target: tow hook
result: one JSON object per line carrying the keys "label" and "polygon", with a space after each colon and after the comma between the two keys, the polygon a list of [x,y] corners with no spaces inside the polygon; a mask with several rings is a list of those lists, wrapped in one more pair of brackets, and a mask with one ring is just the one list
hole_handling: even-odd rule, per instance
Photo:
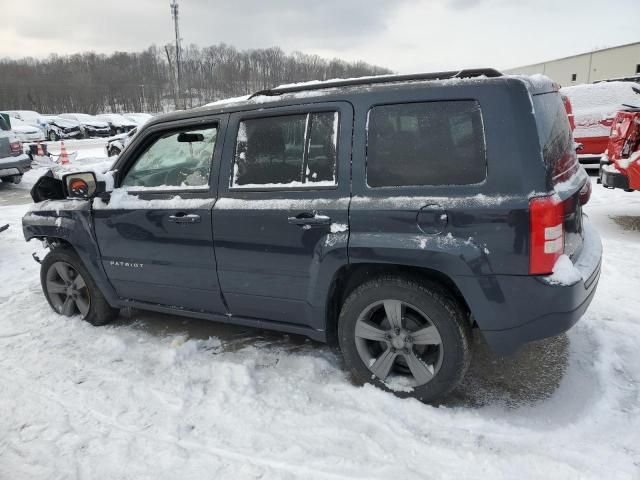
{"label": "tow hook", "polygon": [[39,264],[41,264],[41,259],[37,256],[36,252],[33,252],[32,255],[33,259]]}

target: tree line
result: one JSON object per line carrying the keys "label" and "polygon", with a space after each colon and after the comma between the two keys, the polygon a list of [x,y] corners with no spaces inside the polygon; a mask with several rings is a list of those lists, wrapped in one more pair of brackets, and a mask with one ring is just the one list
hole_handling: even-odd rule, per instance
{"label": "tree line", "polygon": [[89,113],[142,111],[156,113],[180,107],[190,108],[223,98],[244,95],[285,83],[392,73],[387,69],[360,62],[347,62],[337,59],[328,59],[298,52],[287,54],[278,47],[264,49],[238,50],[232,46],[222,43],[203,48],[193,45],[181,49],[180,89],[175,61],[175,47],[168,45],[163,48],[152,46],[141,52],[118,52],[108,55],[87,52],[71,55],[52,55],[45,59],[0,59],[0,110],[34,110],[42,113],[81,112]]}

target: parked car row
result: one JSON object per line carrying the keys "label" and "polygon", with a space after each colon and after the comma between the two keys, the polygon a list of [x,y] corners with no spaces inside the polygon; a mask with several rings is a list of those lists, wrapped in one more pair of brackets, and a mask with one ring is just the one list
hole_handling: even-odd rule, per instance
{"label": "parked car row", "polygon": [[8,117],[9,127],[20,141],[24,143],[45,140],[56,141],[62,139],[69,139],[103,137],[108,137],[128,132],[149,120],[153,115],[142,113],[120,114],[103,114],[94,116],[81,113],[66,113],[58,115],[42,115],[37,112],[28,110],[2,111]]}
{"label": "parked car row", "polygon": [[29,156],[23,153],[22,146],[15,132],[11,131],[7,115],[0,114],[0,181],[4,182],[17,183],[21,181],[23,173],[31,168],[31,160]]}
{"label": "parked car row", "polygon": [[567,97],[572,109],[573,119],[575,123],[574,137],[576,142],[580,145],[578,153],[579,162],[584,165],[597,167],[606,149],[617,112],[622,111],[631,106],[638,104],[638,95],[633,91],[639,87],[637,83],[629,81],[612,81],[606,82],[565,87],[561,89],[561,93]]}

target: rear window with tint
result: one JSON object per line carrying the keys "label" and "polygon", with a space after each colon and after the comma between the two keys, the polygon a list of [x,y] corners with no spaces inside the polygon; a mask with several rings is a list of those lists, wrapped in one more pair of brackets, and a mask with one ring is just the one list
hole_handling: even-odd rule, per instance
{"label": "rear window with tint", "polygon": [[579,166],[573,145],[573,140],[566,110],[560,94],[556,92],[552,93],[533,95],[533,103],[542,155],[549,175],[555,183],[565,181],[573,175]]}
{"label": "rear window with tint", "polygon": [[437,101],[432,102],[386,105],[373,108],[369,111],[367,149],[367,184],[371,187],[448,185],[464,185],[482,182],[486,176],[486,158],[484,134],[480,107],[477,101]]}

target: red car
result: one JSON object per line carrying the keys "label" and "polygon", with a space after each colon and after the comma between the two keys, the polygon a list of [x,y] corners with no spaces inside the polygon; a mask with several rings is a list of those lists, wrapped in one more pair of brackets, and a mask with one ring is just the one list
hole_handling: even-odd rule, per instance
{"label": "red car", "polygon": [[598,165],[601,157],[607,148],[612,125],[617,112],[626,109],[625,105],[637,103],[637,97],[632,88],[638,84],[632,82],[614,81],[580,85],[562,88],[561,93],[569,98],[575,123],[574,140],[582,145],[578,156],[581,163],[585,165]]}
{"label": "red car", "polygon": [[[640,190],[640,107],[630,107],[625,110],[618,112],[614,120],[608,142],[608,147],[600,163],[600,181],[606,188],[621,188],[627,191]],[[634,87],[633,90],[640,95],[640,88]]]}

